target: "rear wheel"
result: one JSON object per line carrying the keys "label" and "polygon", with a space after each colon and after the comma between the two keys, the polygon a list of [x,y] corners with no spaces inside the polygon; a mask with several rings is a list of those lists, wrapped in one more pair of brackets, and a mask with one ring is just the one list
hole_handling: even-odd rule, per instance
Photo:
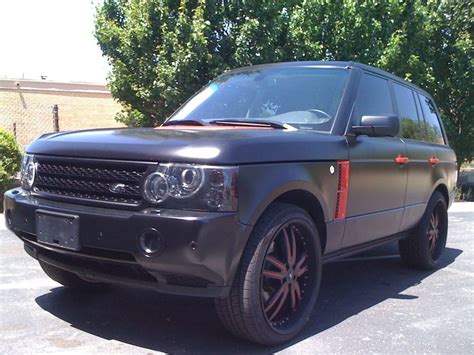
{"label": "rear wheel", "polygon": [[87,281],[68,271],[59,268],[39,260],[39,263],[44,272],[53,280],[59,283],[68,288],[75,288],[79,289],[88,288],[95,288],[99,287],[103,285],[102,283],[92,282]]}
{"label": "rear wheel", "polygon": [[305,211],[295,206],[284,204],[274,204],[264,214],[256,226],[245,250],[230,293],[226,299],[216,301],[217,312],[224,325],[237,336],[266,345],[274,345],[287,341],[296,335],[306,324],[316,301],[321,279],[321,250],[319,238],[314,223]]}
{"label": "rear wheel", "polygon": [[406,265],[422,269],[430,270],[437,267],[441,256],[445,248],[447,239],[448,220],[446,200],[440,192],[435,192],[429,202],[426,211],[414,233],[407,238],[399,241],[399,248],[402,261]]}

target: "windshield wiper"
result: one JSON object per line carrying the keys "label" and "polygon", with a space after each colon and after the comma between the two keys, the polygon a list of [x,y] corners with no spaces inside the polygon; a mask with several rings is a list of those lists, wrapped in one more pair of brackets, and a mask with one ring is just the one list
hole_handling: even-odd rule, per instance
{"label": "windshield wiper", "polygon": [[190,119],[188,120],[174,120],[168,121],[162,124],[162,126],[176,126],[180,125],[193,126],[203,126],[206,124],[205,123],[199,120],[195,119]]}
{"label": "windshield wiper", "polygon": [[249,120],[227,119],[223,119],[221,120],[214,120],[209,122],[210,124],[221,125],[237,126],[250,127],[269,127],[277,129],[287,129],[292,126],[272,121],[260,120]]}

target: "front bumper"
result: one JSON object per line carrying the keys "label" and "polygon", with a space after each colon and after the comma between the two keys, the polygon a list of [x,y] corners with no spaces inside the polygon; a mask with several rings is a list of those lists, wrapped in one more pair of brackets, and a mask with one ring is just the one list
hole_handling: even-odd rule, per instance
{"label": "front bumper", "polygon": [[[20,188],[5,192],[4,207],[6,226],[25,242],[25,250],[34,258],[72,272],[86,279],[155,289],[160,292],[185,295],[226,298],[248,237],[252,228],[238,222],[238,213],[225,213],[165,210],[155,210],[131,211],[84,206],[42,199],[25,194]],[[81,247],[79,251],[73,251],[37,242],[35,213],[37,209],[79,216],[79,239]],[[145,255],[139,246],[138,239],[142,232],[151,228],[155,229],[162,235],[162,249],[157,254]]]}

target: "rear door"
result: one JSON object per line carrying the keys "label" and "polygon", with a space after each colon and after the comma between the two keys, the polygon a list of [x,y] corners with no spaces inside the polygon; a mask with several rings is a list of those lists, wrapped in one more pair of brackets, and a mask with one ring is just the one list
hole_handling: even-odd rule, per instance
{"label": "rear door", "polygon": [[[406,157],[406,150],[404,142],[398,137],[379,137],[360,136],[348,138],[350,165],[350,178],[344,238],[341,247],[344,248],[370,241],[386,236],[397,233],[402,219],[407,175],[407,169],[406,164],[396,164],[395,157]],[[391,93],[390,84],[387,79],[364,72],[361,77],[352,115],[352,124],[358,125],[362,116],[369,115],[392,115],[396,113]]]}
{"label": "rear door", "polygon": [[435,150],[431,143],[426,141],[426,127],[418,98],[418,94],[409,87],[399,83],[393,83],[395,102],[396,100],[398,114],[401,122],[401,136],[406,144],[409,161],[407,165],[408,173],[404,216],[400,231],[406,230],[415,226],[421,218],[424,212],[425,208],[433,187],[432,174],[432,167],[429,163],[430,158],[435,157]]}
{"label": "rear door", "polygon": [[419,93],[415,93],[416,101],[420,123],[423,128],[423,137],[414,139],[406,139],[407,151],[410,158],[408,173],[405,215],[401,226],[401,230],[407,230],[414,227],[420,220],[424,212],[435,187],[442,183],[448,188],[448,192],[452,194],[456,183],[456,160],[454,152],[448,146],[439,116],[433,101],[428,97]]}
{"label": "rear door", "polygon": [[[430,159],[432,182],[432,189],[441,183],[445,184],[450,195],[450,202],[452,202],[454,198],[454,189],[456,185],[457,173],[457,165],[456,156],[453,150],[449,147],[442,123],[438,112],[433,101],[429,98],[421,94],[419,94],[420,103],[425,122],[427,133],[426,140],[431,143],[431,146],[434,150],[434,155]],[[431,195],[428,196],[428,200],[431,196]]]}

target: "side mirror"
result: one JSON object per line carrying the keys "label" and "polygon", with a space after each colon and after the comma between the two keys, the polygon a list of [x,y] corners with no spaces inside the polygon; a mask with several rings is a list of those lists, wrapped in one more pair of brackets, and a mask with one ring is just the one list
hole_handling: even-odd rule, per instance
{"label": "side mirror", "polygon": [[393,137],[398,135],[400,130],[400,121],[398,117],[393,115],[388,116],[362,116],[359,126],[352,126],[351,130],[353,134],[358,135],[363,135],[374,136],[378,137],[389,136]]}

